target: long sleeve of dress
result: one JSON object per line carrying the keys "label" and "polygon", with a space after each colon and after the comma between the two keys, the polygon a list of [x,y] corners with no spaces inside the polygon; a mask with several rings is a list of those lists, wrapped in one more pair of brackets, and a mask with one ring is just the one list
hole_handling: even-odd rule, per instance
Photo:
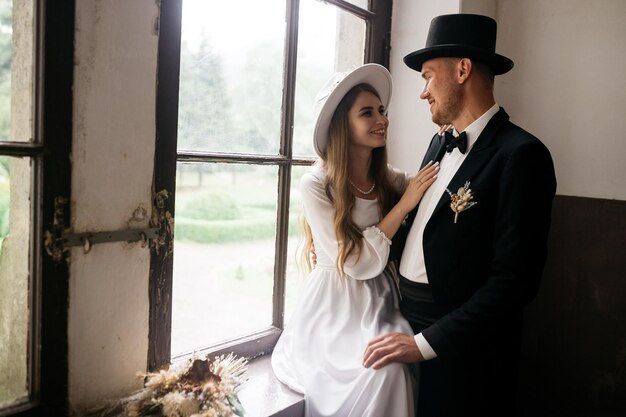
{"label": "long sleeve of dress", "polygon": [[[318,168],[303,176],[300,183],[300,190],[302,198],[305,216],[311,228],[317,257],[318,267],[335,267],[339,248],[333,225],[334,206],[326,194],[324,187],[324,171]],[[354,279],[365,280],[376,277],[383,271],[387,264],[391,241],[375,226],[381,218],[355,219],[355,223],[363,230],[363,243],[360,254],[352,253],[346,260],[344,267],[344,272]],[[361,200],[355,205],[364,204],[376,204],[376,201]]]}

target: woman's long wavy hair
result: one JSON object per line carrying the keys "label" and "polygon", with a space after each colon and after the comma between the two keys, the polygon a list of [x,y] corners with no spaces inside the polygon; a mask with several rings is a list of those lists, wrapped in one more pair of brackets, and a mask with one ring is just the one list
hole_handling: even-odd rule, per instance
{"label": "woman's long wavy hair", "polygon": [[[363,244],[362,240],[363,236],[362,232],[352,219],[352,212],[356,200],[347,180],[348,173],[350,133],[348,114],[358,95],[363,92],[369,92],[380,98],[378,93],[371,85],[363,83],[355,86],[346,94],[339,104],[330,122],[328,144],[321,158],[317,163],[326,170],[325,192],[335,208],[333,219],[334,227],[339,247],[336,265],[342,277],[344,276],[344,265],[349,255],[356,253],[359,257]],[[381,217],[386,215],[398,201],[399,193],[388,175],[386,147],[373,149],[369,174],[376,184],[375,192]],[[313,238],[310,227],[304,219],[305,242],[303,254],[307,266],[311,271],[310,251],[313,245]]]}

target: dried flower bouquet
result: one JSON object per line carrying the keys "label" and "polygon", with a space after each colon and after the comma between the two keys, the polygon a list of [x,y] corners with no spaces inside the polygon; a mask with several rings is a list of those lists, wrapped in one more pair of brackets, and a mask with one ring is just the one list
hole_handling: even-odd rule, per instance
{"label": "dried flower bouquet", "polygon": [[247,360],[243,358],[236,358],[230,353],[228,356],[215,357],[212,361],[208,358],[193,358],[181,364],[172,365],[169,369],[147,374],[138,374],[144,378],[144,388],[129,396],[90,414],[105,417],[116,417],[127,416],[131,417],[148,416],[181,417],[223,417],[244,416],[244,411],[236,393],[244,380],[243,375],[247,369]]}

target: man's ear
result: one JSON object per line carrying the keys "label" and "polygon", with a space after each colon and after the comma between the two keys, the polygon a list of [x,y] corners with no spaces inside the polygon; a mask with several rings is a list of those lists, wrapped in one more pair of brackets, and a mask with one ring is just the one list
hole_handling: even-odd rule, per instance
{"label": "man's ear", "polygon": [[471,60],[467,58],[463,58],[458,61],[457,66],[457,72],[456,74],[458,83],[463,84],[467,81],[473,68],[473,64]]}

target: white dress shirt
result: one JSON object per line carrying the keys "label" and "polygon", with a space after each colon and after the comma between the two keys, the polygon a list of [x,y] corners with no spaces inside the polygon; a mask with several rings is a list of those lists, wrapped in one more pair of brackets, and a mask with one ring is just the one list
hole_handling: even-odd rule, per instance
{"label": "white dress shirt", "polygon": [[[440,168],[437,179],[425,193],[419,205],[415,219],[409,232],[401,259],[399,270],[402,276],[412,281],[422,283],[428,283],[423,250],[423,234],[427,223],[450,182],[469,153],[477,139],[493,116],[499,111],[499,107],[496,103],[481,116],[469,125],[465,130],[467,137],[467,149],[464,155],[456,147],[449,153],[445,153],[440,163]],[[424,358],[428,360],[436,357],[436,354],[421,333],[415,336],[416,342]],[[456,129],[453,136],[458,136]]]}

